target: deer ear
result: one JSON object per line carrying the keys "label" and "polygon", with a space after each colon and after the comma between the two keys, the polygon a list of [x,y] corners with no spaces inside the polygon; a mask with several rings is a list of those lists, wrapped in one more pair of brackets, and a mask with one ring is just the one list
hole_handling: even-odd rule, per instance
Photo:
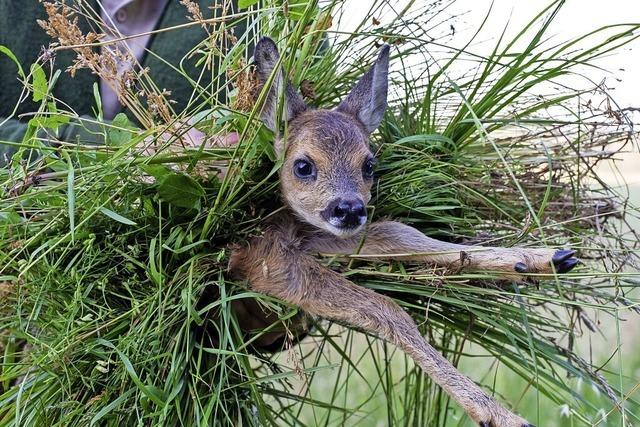
{"label": "deer ear", "polygon": [[254,51],[254,63],[256,68],[259,85],[259,94],[269,80],[277,65],[278,67],[274,76],[261,112],[261,118],[267,127],[277,133],[278,127],[276,122],[278,109],[277,104],[280,99],[284,84],[285,86],[285,107],[283,110],[283,119],[289,121],[307,109],[307,107],[302,97],[284,76],[282,69],[278,64],[280,56],[276,45],[274,41],[267,37],[263,37],[257,44]]}
{"label": "deer ear", "polygon": [[385,44],[380,50],[378,57],[371,69],[367,71],[354,87],[349,94],[339,105],[336,110],[350,114],[358,119],[362,124],[368,133],[372,133],[380,124],[387,106],[389,56],[390,46]]}

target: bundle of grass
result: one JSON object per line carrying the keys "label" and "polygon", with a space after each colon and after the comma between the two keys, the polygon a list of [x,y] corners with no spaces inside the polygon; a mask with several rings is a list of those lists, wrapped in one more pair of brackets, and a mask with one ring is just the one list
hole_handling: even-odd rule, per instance
{"label": "bundle of grass", "polygon": [[[373,58],[377,43],[393,43],[393,105],[373,143],[380,159],[373,218],[391,216],[441,238],[498,245],[572,246],[587,264],[568,276],[537,277],[535,284],[496,282],[487,274],[445,272],[417,265],[323,258],[322,262],[361,285],[392,296],[421,326],[422,333],[455,364],[472,355],[488,355],[524,380],[518,391],[538,399],[529,418],[545,425],[544,405],[564,405],[576,424],[598,422],[605,412],[609,420],[638,421],[639,410],[622,367],[594,366],[574,344],[577,338],[599,328],[593,316],[610,316],[617,321],[639,303],[626,291],[637,284],[637,276],[624,269],[635,261],[638,239],[627,223],[630,208],[624,195],[602,182],[595,167],[633,142],[632,126],[619,111],[584,105],[583,98],[603,95],[594,90],[575,90],[561,85],[562,77],[634,40],[639,26],[605,27],[577,40],[549,47],[544,36],[563,2],[557,0],[538,15],[514,39],[485,58],[472,57],[465,49],[428,56],[447,42],[435,36],[449,28],[442,2],[422,7],[411,2],[401,13],[390,14],[384,1],[373,2],[368,17],[350,34],[329,32],[349,11],[349,2],[240,2],[241,13],[208,19],[187,1],[194,25],[202,25],[211,36],[193,49],[205,73],[214,73],[211,85],[192,79],[194,100],[179,116],[143,70],[123,81],[110,77],[137,124],[122,116],[110,123],[76,117],[56,103],[49,90],[54,81],[39,63],[21,76],[42,106],[8,168],[0,169],[0,262],[1,330],[0,417],[2,425],[192,425],[352,424],[383,415],[389,424],[449,425],[465,423],[459,410],[415,366],[385,344],[315,319],[311,335],[298,343],[292,330],[281,354],[262,352],[252,344],[275,328],[288,328],[298,309],[250,291],[227,276],[228,246],[260,233],[263,221],[279,209],[277,175],[279,164],[272,145],[273,136],[256,118],[265,94],[253,94],[248,60],[253,42],[264,33],[279,41],[290,77],[319,106],[340,99]],[[55,19],[74,26],[72,15],[98,17],[82,3],[49,5],[51,34],[58,37],[56,50],[76,50],[81,64],[99,73],[108,59],[93,57],[88,45],[103,43],[99,35],[66,41],[56,30]],[[275,314],[280,322],[257,334],[244,334],[232,309],[234,302],[251,300]],[[68,122],[104,136],[105,145],[77,143],[41,144],[39,128],[47,128],[49,135]],[[215,144],[195,148],[183,143],[187,120],[211,136],[237,131],[241,142],[229,148]],[[575,379],[594,385],[606,398],[592,398],[574,388]],[[475,59],[474,73],[456,75],[455,65]],[[237,39],[228,32],[234,24],[247,27]],[[235,110],[215,100],[224,92]],[[375,356],[365,360],[357,346]]]}

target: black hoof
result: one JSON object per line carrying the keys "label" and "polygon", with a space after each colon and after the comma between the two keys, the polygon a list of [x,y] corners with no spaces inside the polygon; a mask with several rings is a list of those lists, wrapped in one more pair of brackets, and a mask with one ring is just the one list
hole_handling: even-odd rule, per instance
{"label": "black hoof", "polygon": [[479,423],[480,427],[491,427],[491,424],[486,422],[481,422]]}
{"label": "black hoof", "polygon": [[568,259],[574,256],[576,252],[574,251],[576,250],[568,250],[562,249],[564,250],[559,250],[555,252],[552,258],[552,262],[555,264],[559,264],[559,263]]}
{"label": "black hoof", "polygon": [[525,263],[519,262],[515,264],[514,269],[516,272],[521,273],[525,273],[529,270],[528,269]]}
{"label": "black hoof", "polygon": [[535,425],[531,424],[524,424],[520,427],[536,427]]}
{"label": "black hoof", "polygon": [[575,252],[574,250],[570,250],[560,250],[556,251],[552,258],[555,269],[557,273],[566,273],[572,270],[579,262],[578,258],[574,258]]}
{"label": "black hoof", "polygon": [[579,262],[579,260],[575,258],[571,258],[561,263],[556,265],[556,271],[559,273],[565,273],[571,271]]}

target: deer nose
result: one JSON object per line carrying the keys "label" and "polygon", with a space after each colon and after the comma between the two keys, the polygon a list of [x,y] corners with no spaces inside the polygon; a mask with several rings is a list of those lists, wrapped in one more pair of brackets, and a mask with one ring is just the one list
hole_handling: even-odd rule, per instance
{"label": "deer nose", "polygon": [[367,212],[364,204],[362,200],[358,199],[347,200],[339,198],[330,203],[322,213],[323,218],[335,227],[342,228],[355,228],[361,226],[366,220]]}

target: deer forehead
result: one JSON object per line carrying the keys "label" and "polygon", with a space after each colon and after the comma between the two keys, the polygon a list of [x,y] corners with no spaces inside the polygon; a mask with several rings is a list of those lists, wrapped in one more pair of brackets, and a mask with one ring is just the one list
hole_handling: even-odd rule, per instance
{"label": "deer forehead", "polygon": [[312,110],[305,113],[293,120],[290,124],[287,140],[287,149],[286,156],[288,160],[306,156],[312,159],[318,168],[328,170],[347,167],[361,168],[363,160],[371,156],[368,137],[357,121],[347,114],[329,110]]}

